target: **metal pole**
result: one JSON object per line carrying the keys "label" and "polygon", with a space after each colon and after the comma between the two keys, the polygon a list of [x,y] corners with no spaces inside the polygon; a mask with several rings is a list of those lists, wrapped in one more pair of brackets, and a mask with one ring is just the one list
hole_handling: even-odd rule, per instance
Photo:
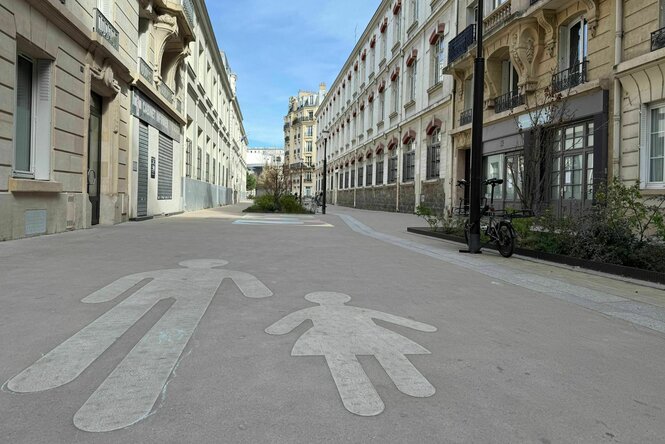
{"label": "metal pole", "polygon": [[326,207],[327,185],[327,136],[324,139],[324,150],[323,169],[323,173],[322,185],[323,191],[322,210],[322,214],[326,215]]}
{"label": "metal pole", "polygon": [[300,166],[300,188],[299,199],[300,205],[302,205],[302,201],[303,183],[303,163],[301,159]]}
{"label": "metal pole", "polygon": [[471,165],[470,186],[470,206],[469,221],[470,225],[469,248],[469,253],[479,253],[481,249],[480,235],[481,199],[482,188],[483,132],[484,73],[483,42],[483,0],[478,2],[476,30],[477,54],[474,63],[474,89],[473,94]]}

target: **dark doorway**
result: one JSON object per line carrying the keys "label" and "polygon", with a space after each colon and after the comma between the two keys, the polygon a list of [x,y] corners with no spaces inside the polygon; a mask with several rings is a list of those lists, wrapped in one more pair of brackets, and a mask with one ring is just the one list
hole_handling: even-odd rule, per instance
{"label": "dark doorway", "polygon": [[88,163],[87,180],[87,193],[92,206],[91,224],[95,225],[99,224],[100,214],[100,170],[102,115],[102,98],[95,93],[91,93],[91,99],[89,125]]}

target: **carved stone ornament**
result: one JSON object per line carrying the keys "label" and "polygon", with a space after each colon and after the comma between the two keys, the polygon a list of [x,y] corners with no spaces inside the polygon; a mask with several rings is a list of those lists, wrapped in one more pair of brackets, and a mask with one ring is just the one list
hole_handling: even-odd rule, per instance
{"label": "carved stone ornament", "polygon": [[101,82],[102,86],[106,88],[110,94],[108,94],[114,96],[119,93],[121,89],[118,81],[114,79],[114,73],[110,63],[108,60],[105,60],[102,67],[94,64],[90,67],[92,79]]}

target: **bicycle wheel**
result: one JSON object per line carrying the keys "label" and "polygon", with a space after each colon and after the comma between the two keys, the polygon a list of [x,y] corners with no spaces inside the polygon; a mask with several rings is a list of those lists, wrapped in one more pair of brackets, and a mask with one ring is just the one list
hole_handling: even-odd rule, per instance
{"label": "bicycle wheel", "polygon": [[506,222],[501,222],[497,230],[497,243],[498,249],[501,255],[507,258],[513,254],[515,242],[515,238],[511,226]]}

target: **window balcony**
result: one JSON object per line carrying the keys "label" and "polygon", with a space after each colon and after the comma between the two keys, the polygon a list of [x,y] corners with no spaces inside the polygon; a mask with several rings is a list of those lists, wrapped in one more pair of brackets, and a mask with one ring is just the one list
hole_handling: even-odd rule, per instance
{"label": "window balcony", "polygon": [[182,3],[183,11],[186,18],[191,28],[194,29],[194,8],[193,4],[191,0],[183,0]]}
{"label": "window balcony", "polygon": [[520,94],[515,91],[511,91],[507,93],[497,97],[494,100],[494,107],[496,114],[516,107],[525,104],[525,98],[524,94]]}
{"label": "window balcony", "polygon": [[473,115],[472,110],[473,109],[468,109],[463,111],[462,111],[460,115],[460,126],[463,126],[472,122]]}
{"label": "window balcony", "polygon": [[449,64],[462,57],[475,42],[476,40],[476,35],[475,24],[471,24],[466,28],[457,36],[449,42]]}
{"label": "window balcony", "polygon": [[560,92],[574,87],[586,82],[587,78],[588,61],[586,60],[576,64],[553,75],[552,82],[552,88],[553,92]]}
{"label": "window balcony", "polygon": [[92,30],[101,36],[106,40],[117,50],[119,49],[119,32],[104,15],[99,9],[95,9],[96,18],[95,23],[95,28]]}
{"label": "window balcony", "polygon": [[158,86],[158,89],[160,93],[168,102],[173,103],[174,97],[174,93],[164,82],[160,82]]}
{"label": "window balcony", "polygon": [[665,27],[651,33],[651,52],[661,48],[665,47]]}
{"label": "window balcony", "polygon": [[139,57],[139,71],[142,77],[146,80],[152,85],[153,83],[153,69],[144,59]]}
{"label": "window balcony", "polygon": [[485,33],[489,33],[494,30],[502,26],[505,22],[509,20],[511,16],[511,0],[508,0],[496,8],[483,20]]}

